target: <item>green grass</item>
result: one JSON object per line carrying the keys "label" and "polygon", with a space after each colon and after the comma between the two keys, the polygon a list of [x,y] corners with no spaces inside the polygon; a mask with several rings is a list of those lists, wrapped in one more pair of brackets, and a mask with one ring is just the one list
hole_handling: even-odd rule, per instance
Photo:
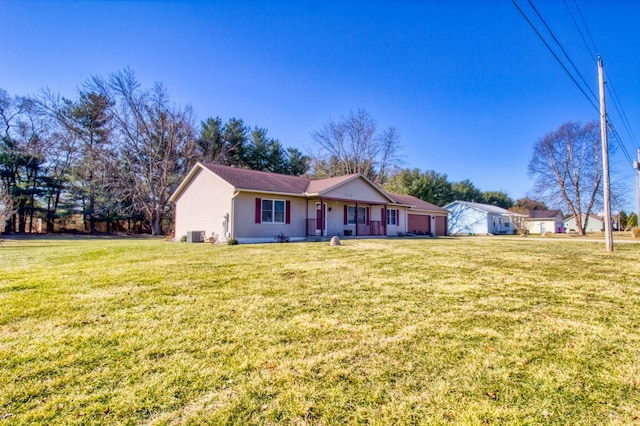
{"label": "green grass", "polygon": [[619,244],[613,254],[606,254],[603,243],[494,238],[407,240],[349,240],[336,247],[315,243],[222,246],[165,242],[151,239],[44,239],[4,241],[0,246],[0,425],[43,424],[321,424],[640,424],[640,244]]}

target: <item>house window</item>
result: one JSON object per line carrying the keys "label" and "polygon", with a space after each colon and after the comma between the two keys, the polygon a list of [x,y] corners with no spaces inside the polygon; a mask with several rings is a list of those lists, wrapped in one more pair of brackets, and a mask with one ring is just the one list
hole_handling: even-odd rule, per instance
{"label": "house window", "polygon": [[[358,207],[357,216],[357,223],[362,224],[367,224],[367,207]],[[347,206],[347,224],[356,224],[356,206]]]}
{"label": "house window", "polygon": [[398,225],[398,210],[396,209],[387,209],[387,225],[396,226]]}
{"label": "house window", "polygon": [[261,220],[262,223],[278,223],[285,224],[285,205],[286,205],[284,200],[280,200],[262,199]]}

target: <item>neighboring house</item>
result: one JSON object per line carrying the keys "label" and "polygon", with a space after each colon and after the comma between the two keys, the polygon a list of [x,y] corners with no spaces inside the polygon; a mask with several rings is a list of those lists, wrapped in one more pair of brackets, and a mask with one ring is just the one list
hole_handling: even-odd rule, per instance
{"label": "neighboring house", "polygon": [[565,233],[564,221],[564,217],[561,210],[529,210],[528,216],[524,218],[524,224],[529,233],[543,235],[547,233]]}
{"label": "neighboring house", "polygon": [[455,201],[443,207],[450,212],[448,222],[448,234],[455,235],[484,234],[512,234],[514,231],[512,220],[514,213],[500,207],[485,204],[463,201]]}
{"label": "neighboring house", "polygon": [[[590,214],[589,218],[587,223],[586,232],[599,232],[604,231],[604,219],[601,217],[594,214]],[[576,224],[575,218],[572,216],[564,220],[564,227],[567,232],[577,232],[578,228]],[[586,220],[586,216],[584,213],[582,216],[582,224]]]}
{"label": "neighboring house", "polygon": [[[220,242],[232,238],[242,242],[273,242],[276,235],[283,234],[293,240],[311,237],[350,236],[394,236],[408,232],[409,218],[413,215],[443,217],[446,224],[447,211],[412,197],[392,195],[386,193],[365,177],[359,174],[320,179],[291,176],[206,163],[197,163],[169,199],[176,204],[175,221],[175,239],[203,231],[206,237],[215,236]],[[437,235],[446,235],[446,228],[438,228],[436,219],[434,227]]]}

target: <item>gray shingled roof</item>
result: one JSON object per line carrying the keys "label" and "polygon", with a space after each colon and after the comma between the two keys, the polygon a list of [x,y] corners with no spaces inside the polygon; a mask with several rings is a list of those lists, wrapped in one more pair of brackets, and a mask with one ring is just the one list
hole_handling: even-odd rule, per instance
{"label": "gray shingled roof", "polygon": [[503,215],[513,215],[513,213],[503,208],[497,206],[479,203],[464,201],[457,200],[448,204],[445,209],[449,206],[453,204],[457,203],[471,207],[483,212],[487,213]]}
{"label": "gray shingled roof", "polygon": [[561,211],[556,209],[557,210],[529,210],[529,215],[528,215],[530,219],[551,219],[555,218],[559,215],[562,216],[562,212]]}
{"label": "gray shingled roof", "polygon": [[231,167],[217,164],[207,163],[201,163],[203,167],[207,168],[238,189],[262,191],[295,194],[304,194],[312,179],[308,178],[278,174],[267,172]]}
{"label": "gray shingled roof", "polygon": [[408,205],[420,210],[433,211],[448,213],[448,211],[443,208],[410,195],[400,194],[393,194],[389,193],[388,195],[395,201],[400,204]]}

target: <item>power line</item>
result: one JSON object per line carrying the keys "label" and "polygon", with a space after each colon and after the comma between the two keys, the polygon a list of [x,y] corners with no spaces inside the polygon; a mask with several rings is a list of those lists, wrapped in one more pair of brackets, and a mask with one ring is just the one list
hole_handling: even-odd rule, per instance
{"label": "power line", "polygon": [[624,126],[626,131],[633,143],[637,144],[637,140],[629,121],[625,111],[621,104],[618,95],[607,73],[608,83],[608,88],[614,102],[614,104]]}
{"label": "power line", "polygon": [[[573,13],[566,0],[562,0],[580,36],[590,56],[597,56],[598,49],[592,35],[581,11],[577,1],[573,0],[573,4],[579,16],[585,30],[591,42],[591,47],[589,44]],[[617,92],[613,86],[613,82],[607,71],[607,88],[617,112],[628,135],[632,142],[637,145],[637,139],[630,124]],[[619,143],[623,143],[621,139]]]}
{"label": "power line", "polygon": [[512,0],[512,2],[543,43],[561,66],[565,71],[570,78],[587,99],[594,109],[599,112],[599,107],[589,96],[585,91],[583,87],[578,83],[572,74],[567,68],[555,52],[547,42],[542,35],[524,12],[517,3],[516,0]]}
{"label": "power line", "polygon": [[571,65],[582,81],[582,82],[590,91],[593,98],[597,103],[598,97],[590,87],[590,86],[585,79],[569,56],[568,54],[551,29],[539,12],[533,3],[532,0],[528,0],[528,2],[551,36],[563,53],[564,55]]}
{"label": "power line", "polygon": [[623,153],[633,168],[633,161],[627,149],[619,135],[616,128],[613,125],[613,124],[609,118],[609,116],[607,113],[607,124],[612,134],[618,142],[618,146],[622,149]]}
{"label": "power line", "polygon": [[[594,40],[583,16],[576,0],[573,0],[574,4],[575,7],[578,13],[589,38],[594,49],[593,54],[594,52],[593,56],[597,56],[597,54],[599,50],[596,45]],[[586,40],[585,43],[586,45]]]}
{"label": "power line", "polygon": [[[533,30],[574,83],[587,99],[587,100],[596,110],[600,114],[599,106],[595,104],[600,102],[578,69],[549,26],[539,12],[531,0],[527,0],[529,4],[534,11],[564,55],[580,78],[585,86],[588,87],[592,97],[596,99],[596,102],[589,96],[570,71],[545,39],[540,32],[515,0],[511,0],[514,5]],[[612,96],[613,102],[627,132],[635,142],[635,136],[615,90],[610,80],[608,86],[612,88],[609,91]],[[607,119],[608,126],[616,140],[618,145],[627,159],[633,167],[633,161],[622,139],[614,126],[608,114]],[[589,54],[594,55],[570,8],[565,0],[563,0],[566,7],[576,28],[582,39]],[[574,0],[575,7],[591,43],[596,52],[598,51],[595,42],[580,10],[576,1]]]}
{"label": "power line", "polygon": [[584,35],[569,6],[566,1],[567,0],[563,0],[563,2],[579,34],[588,52],[590,57],[596,57],[597,55],[597,49],[594,51],[591,50]]}
{"label": "power line", "polygon": [[[577,30],[581,37],[589,55],[593,56],[597,55],[598,49],[592,35],[576,0],[572,1],[591,43],[590,47],[588,43],[566,0],[562,0]],[[615,108],[632,143],[637,144],[637,140],[631,126],[625,111],[621,103],[608,72],[607,73],[607,89],[613,101]],[[616,131],[616,136],[628,159],[630,159],[624,143]],[[592,46],[594,50],[591,49]]]}

